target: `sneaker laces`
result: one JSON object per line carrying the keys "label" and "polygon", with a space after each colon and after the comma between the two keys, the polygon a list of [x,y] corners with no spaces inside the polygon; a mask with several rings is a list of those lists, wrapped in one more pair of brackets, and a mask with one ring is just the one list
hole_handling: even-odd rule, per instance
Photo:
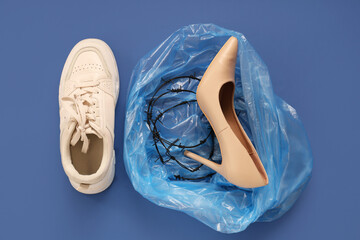
{"label": "sneaker laces", "polygon": [[96,87],[101,83],[98,81],[86,81],[79,83],[75,84],[76,92],[71,98],[70,96],[61,98],[63,101],[67,101],[71,103],[70,105],[65,105],[64,108],[69,112],[71,116],[70,121],[76,123],[76,130],[71,139],[71,145],[75,146],[80,139],[83,143],[81,152],[86,153],[88,150],[90,141],[86,134],[95,134],[97,137],[102,138],[101,128],[96,124],[96,112],[95,108],[97,101],[94,95],[99,93]]}

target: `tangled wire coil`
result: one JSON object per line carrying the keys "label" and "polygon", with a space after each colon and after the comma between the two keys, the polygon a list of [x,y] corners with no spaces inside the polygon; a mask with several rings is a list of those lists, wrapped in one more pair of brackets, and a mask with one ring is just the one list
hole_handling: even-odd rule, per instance
{"label": "tangled wire coil", "polygon": [[[196,148],[204,144],[210,138],[214,141],[214,131],[210,128],[209,132],[205,138],[201,139],[197,144],[191,145],[186,145],[182,144],[180,139],[176,138],[173,142],[161,136],[161,134],[158,128],[157,124],[162,124],[161,120],[160,120],[163,115],[173,109],[183,106],[187,106],[192,103],[197,103],[196,99],[182,101],[176,104],[161,111],[154,112],[154,107],[158,101],[163,97],[169,94],[173,93],[177,94],[182,93],[196,94],[197,93],[189,89],[177,88],[167,89],[162,93],[158,95],[159,92],[164,89],[172,83],[177,80],[186,78],[190,81],[195,81],[200,82],[201,79],[191,75],[189,76],[180,76],[176,77],[166,80],[162,79],[163,83],[158,87],[151,98],[148,103],[148,107],[146,113],[146,121],[150,130],[152,134],[153,145],[154,145],[157,155],[158,155],[156,161],[160,160],[164,165],[170,161],[176,162],[180,167],[185,169],[190,172],[194,172],[199,170],[204,164],[200,164],[196,167],[190,167],[186,165],[178,159],[169,151],[173,148],[179,148],[182,150]],[[174,175],[174,180],[202,180],[213,176],[216,172],[212,172],[204,176],[198,177],[187,177],[179,175]],[[208,159],[212,159],[214,152],[214,144],[212,144],[212,147],[208,157]],[[165,154],[162,154],[159,149],[159,143],[165,150]]]}

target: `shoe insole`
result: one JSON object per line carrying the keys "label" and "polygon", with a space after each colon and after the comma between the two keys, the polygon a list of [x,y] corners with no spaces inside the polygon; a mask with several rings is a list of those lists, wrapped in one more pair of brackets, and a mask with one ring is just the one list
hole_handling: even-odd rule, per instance
{"label": "shoe insole", "polygon": [[235,86],[233,82],[228,82],[223,85],[220,91],[219,97],[221,108],[226,119],[229,125],[236,136],[248,152],[253,161],[260,173],[264,176],[266,176],[266,173],[262,166],[260,159],[257,154],[255,149],[246,134],[242,127],[240,122],[239,122],[234,109],[234,98]]}
{"label": "shoe insole", "polygon": [[219,95],[220,105],[226,120],[234,133],[242,144],[245,147],[249,154],[253,154],[253,149],[251,144],[250,144],[245,132],[239,124],[237,117],[234,110],[234,92],[235,88],[234,83],[230,82],[226,82],[221,88]]}
{"label": "shoe insole", "polygon": [[103,155],[103,140],[92,134],[87,135],[90,144],[87,153],[84,153],[81,151],[83,142],[82,141],[78,141],[75,146],[70,146],[70,152],[73,165],[78,172],[83,175],[90,175],[96,173],[100,166]]}

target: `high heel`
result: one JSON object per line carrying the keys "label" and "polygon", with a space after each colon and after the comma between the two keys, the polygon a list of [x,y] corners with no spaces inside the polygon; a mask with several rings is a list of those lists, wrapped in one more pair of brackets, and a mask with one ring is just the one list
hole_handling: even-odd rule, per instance
{"label": "high heel", "polygon": [[241,125],[236,115],[234,107],[235,75],[235,69],[238,46],[238,41],[236,37],[231,37],[220,50],[207,69],[197,89],[196,96],[198,104],[210,123],[216,135],[220,146],[222,158],[222,163],[218,164],[189,151],[185,151],[184,155],[197,161],[207,166],[225,177],[231,183],[240,187],[248,188],[252,188],[264,186],[268,184],[268,179],[267,174],[256,151]]}

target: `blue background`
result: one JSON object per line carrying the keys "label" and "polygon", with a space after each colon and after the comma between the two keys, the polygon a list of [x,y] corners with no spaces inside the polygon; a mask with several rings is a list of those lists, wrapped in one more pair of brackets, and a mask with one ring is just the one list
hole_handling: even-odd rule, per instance
{"label": "blue background", "polygon": [[[0,239],[182,239],[360,239],[360,191],[358,174],[360,166],[359,147],[359,115],[360,23],[360,1],[316,1],[312,0],[292,1],[217,0],[139,1],[8,1],[0,0],[0,71],[1,85],[0,104],[1,147],[0,184]],[[139,59],[181,26],[209,22],[243,33],[258,52],[269,68],[275,92],[297,109],[307,131],[314,154],[314,166],[312,180],[292,209],[280,219],[271,223],[255,223],[242,233],[229,235],[218,233],[192,218],[182,213],[159,207],[147,201],[134,191],[125,171],[122,157],[124,112],[127,89],[132,70]],[[112,48],[117,59],[120,73],[121,89],[116,111],[115,148],[117,156],[116,176],[111,188],[101,194],[90,196],[78,193],[70,185],[61,165],[59,144],[58,86],[63,65],[72,47],[80,40],[89,37],[104,39]]]}

